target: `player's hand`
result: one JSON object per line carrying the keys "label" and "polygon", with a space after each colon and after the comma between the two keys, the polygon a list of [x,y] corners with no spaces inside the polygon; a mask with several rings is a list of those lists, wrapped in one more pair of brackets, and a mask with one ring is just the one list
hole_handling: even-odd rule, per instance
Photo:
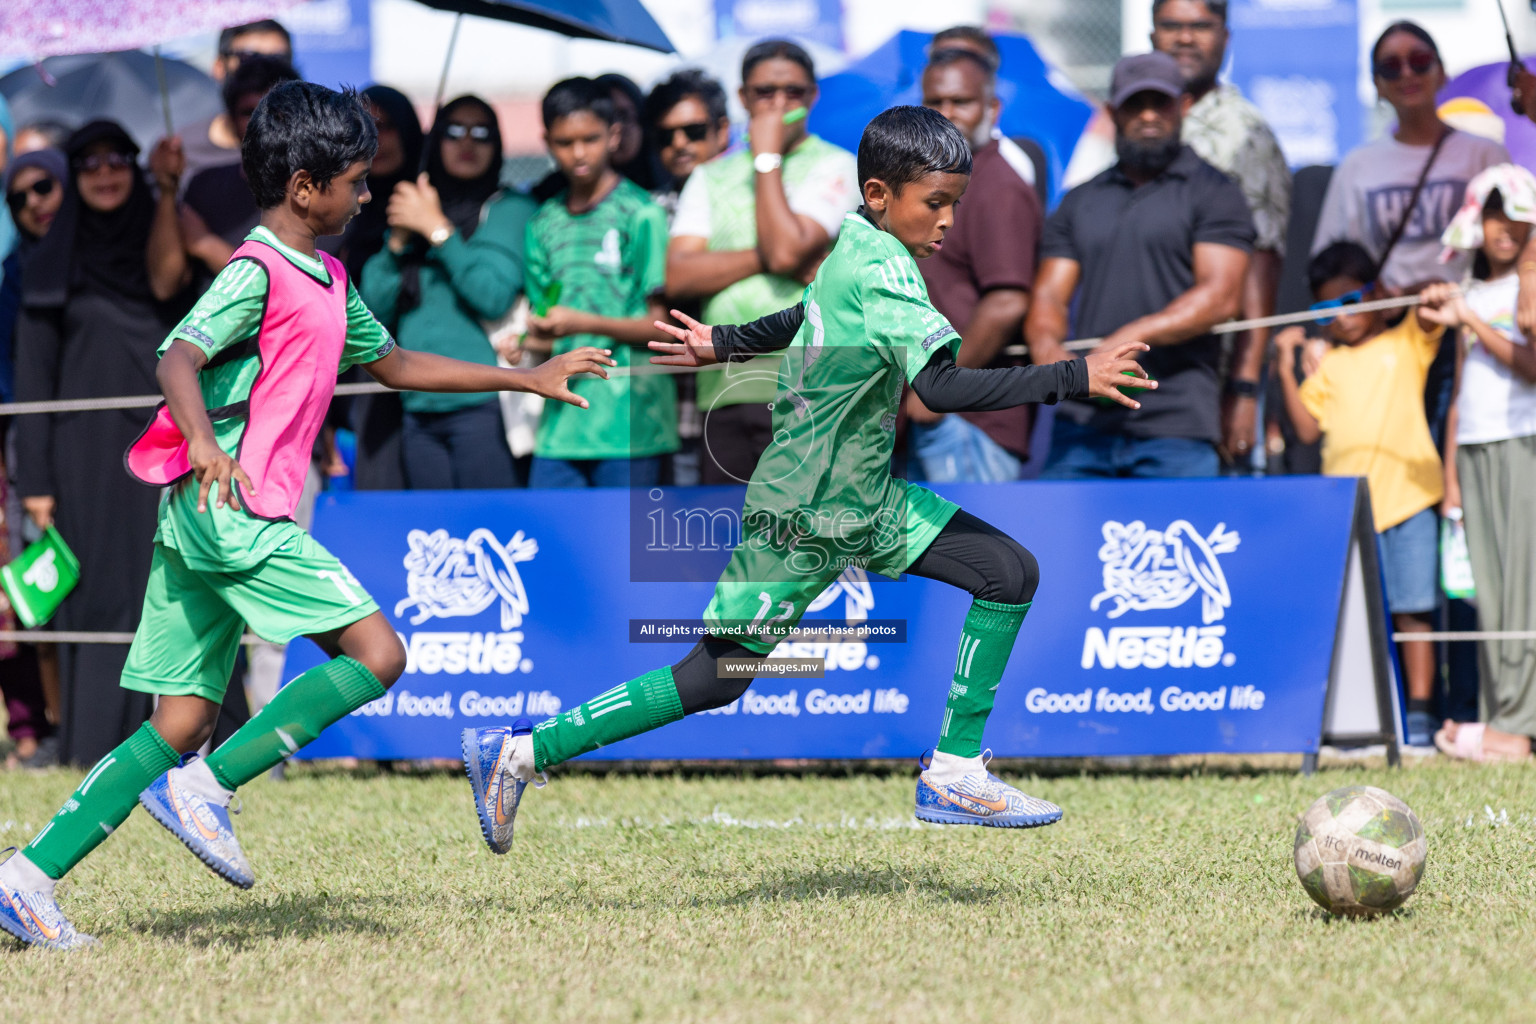
{"label": "player's hand", "polygon": [[222,508],[227,504],[237,511],[242,509],[234,483],[239,481],[249,493],[255,493],[256,488],[238,462],[210,440],[190,442],[188,456],[193,472],[199,483],[197,512],[208,511],[208,497],[211,491],[215,497],[215,507]]}
{"label": "player's hand", "polygon": [[1111,348],[1106,345],[1097,349],[1086,358],[1091,396],[1110,399],[1131,409],[1139,409],[1141,404],[1120,391],[1121,386],[1155,390],[1157,383],[1148,379],[1145,371],[1134,359],[1137,353],[1151,350],[1149,345],[1141,342],[1132,341],[1120,343]]}
{"label": "player's hand", "polygon": [[530,327],[535,331],[551,338],[559,338],[581,333],[586,333],[584,316],[581,312],[570,307],[556,305],[549,308],[548,312],[542,316],[530,313],[528,320]]}
{"label": "player's hand", "polygon": [[1273,340],[1277,353],[1284,358],[1291,358],[1296,350],[1306,343],[1307,337],[1305,328],[1299,325],[1293,325],[1284,328],[1276,333]]}
{"label": "player's hand", "polygon": [[50,496],[35,496],[23,498],[22,502],[25,512],[39,529],[46,529],[53,521],[55,506],[55,497]]}
{"label": "player's hand", "polygon": [[712,327],[696,320],[673,308],[670,313],[684,326],[678,326],[659,321],[653,323],[658,329],[676,339],[675,343],[652,339],[648,344],[650,349],[661,354],[650,356],[650,362],[654,364],[698,367],[717,363],[712,340]]}
{"label": "player's hand", "polygon": [[578,374],[589,373],[605,379],[609,377],[607,368],[617,365],[611,357],[611,350],[585,346],[552,358],[534,369],[526,371],[531,379],[530,392],[586,409],[590,403],[569,391],[568,382],[569,378]]}

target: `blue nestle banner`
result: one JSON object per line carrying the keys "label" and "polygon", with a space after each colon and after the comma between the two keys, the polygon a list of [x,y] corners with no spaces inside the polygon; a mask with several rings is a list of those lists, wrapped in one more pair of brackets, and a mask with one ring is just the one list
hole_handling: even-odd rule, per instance
{"label": "blue nestle banner", "polygon": [[[1358,486],[1351,479],[1273,479],[947,486],[939,491],[1022,541],[1039,559],[1042,581],[998,693],[985,741],[1000,756],[1088,756],[1317,750]],[[711,577],[734,543],[730,510],[740,510],[740,489],[674,489],[647,491],[374,492],[327,495],[318,504],[314,531],[372,593],[407,645],[410,666],[389,694],[337,724],[303,752],[310,757],[408,758],[454,756],[461,728],[546,716],[685,654],[713,589]],[[813,606],[805,624],[831,627],[831,634],[785,641],[774,655],[821,659],[822,678],[759,678],[736,703],[596,752],[607,759],[913,757],[935,742],[969,595],[915,576],[894,582],[846,571]],[[289,678],[321,658],[315,646],[301,640],[290,650]],[[673,582],[654,581],[669,561],[680,569]]]}

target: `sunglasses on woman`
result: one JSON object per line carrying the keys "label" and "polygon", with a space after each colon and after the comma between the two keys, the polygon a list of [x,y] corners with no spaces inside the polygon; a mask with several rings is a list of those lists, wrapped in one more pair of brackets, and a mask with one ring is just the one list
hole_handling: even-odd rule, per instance
{"label": "sunglasses on woman", "polygon": [[457,123],[450,123],[445,127],[444,135],[447,140],[460,141],[467,139],[477,143],[490,144],[492,137],[491,129],[485,125],[475,125],[471,126]]}
{"label": "sunglasses on woman", "polygon": [[755,99],[761,101],[771,101],[775,95],[782,92],[787,100],[792,102],[804,100],[810,92],[808,87],[800,85],[760,85],[748,87],[748,92]]}
{"label": "sunglasses on woman", "polygon": [[1435,67],[1437,60],[1433,53],[1427,50],[1417,50],[1410,53],[1405,62],[1403,58],[1396,56],[1387,57],[1375,64],[1375,74],[1386,81],[1395,82],[1401,78],[1406,70],[1417,76],[1425,76]]}
{"label": "sunglasses on woman", "polygon": [[[1350,291],[1335,298],[1314,303],[1308,308],[1312,311],[1320,311],[1332,309],[1339,309],[1344,306],[1357,304],[1364,301],[1374,287],[1369,285],[1364,288]],[[1327,326],[1333,322],[1336,316],[1319,317],[1314,321],[1321,326]]]}
{"label": "sunglasses on woman", "polygon": [[661,126],[658,133],[662,135],[664,145],[675,145],[677,133],[681,132],[688,143],[696,143],[704,141],[708,135],[711,126],[706,122],[696,122],[671,127]]}
{"label": "sunglasses on woman", "polygon": [[127,154],[116,151],[111,151],[104,154],[94,154],[77,159],[73,164],[77,171],[88,173],[94,172],[108,167],[118,170],[125,169],[134,165],[131,159]]}
{"label": "sunglasses on woman", "polygon": [[36,195],[40,198],[51,194],[57,184],[53,178],[45,177],[24,188],[9,192],[6,199],[10,211],[14,215],[24,208],[28,200],[28,194]]}

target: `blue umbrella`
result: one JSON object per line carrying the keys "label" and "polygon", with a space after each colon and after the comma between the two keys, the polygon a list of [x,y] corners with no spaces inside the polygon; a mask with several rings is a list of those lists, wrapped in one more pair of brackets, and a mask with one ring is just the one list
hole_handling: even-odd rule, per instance
{"label": "blue umbrella", "polygon": [[642,46],[669,54],[676,49],[640,0],[472,0],[419,0],[426,5],[435,9],[505,21],[548,30],[573,38],[586,38]]}
{"label": "blue umbrella", "polygon": [[[997,90],[1003,106],[998,128],[1009,137],[1025,136],[1039,143],[1047,156],[1053,203],[1060,197],[1063,172],[1094,109],[1057,71],[1046,64],[1027,37],[1000,33],[994,37],[1002,57]],[[811,131],[849,151],[856,151],[863,129],[874,116],[893,105],[921,103],[920,78],[933,35],[905,30],[839,74],[828,76],[819,81],[819,99],[808,120]]]}

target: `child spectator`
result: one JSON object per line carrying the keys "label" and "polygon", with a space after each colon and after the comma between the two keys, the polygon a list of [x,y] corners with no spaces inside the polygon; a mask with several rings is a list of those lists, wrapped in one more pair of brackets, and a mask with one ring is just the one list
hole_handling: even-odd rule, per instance
{"label": "child spectator", "polygon": [[[496,365],[496,355],[483,324],[503,317],[523,287],[524,234],[535,206],[523,196],[501,190],[502,138],[495,110],[476,96],[462,96],[445,105],[427,141],[427,173],[419,180],[401,180],[387,199],[388,244],[365,264],[359,293],[406,349],[432,352],[483,365]],[[407,487],[414,489],[510,488],[527,485],[507,444],[497,394],[434,394],[404,393],[403,455]]]}
{"label": "child spectator", "polygon": [[[1469,184],[1465,200],[1443,236],[1448,249],[1477,253],[1473,274],[1480,279],[1445,307],[1446,323],[1464,328],[1466,344],[1456,347],[1456,399],[1448,422],[1444,509],[1463,510],[1481,630],[1512,631],[1536,629],[1536,606],[1530,584],[1536,577],[1536,370],[1536,353],[1515,323],[1520,282],[1516,267],[1536,219],[1536,177],[1522,167],[1502,163],[1479,173]],[[1536,727],[1536,641],[1491,639],[1480,643],[1480,724],[1447,722],[1434,739],[1438,748],[1453,757],[1477,760],[1528,760]]]}
{"label": "child spectator", "polygon": [[[543,204],[527,227],[527,290],[534,309],[527,344],[561,353],[586,345],[616,343],[613,354],[619,368],[645,363],[645,344],[660,337],[653,323],[667,315],[660,298],[665,275],[666,215],[641,187],[618,174],[612,162],[622,137],[608,89],[586,77],[559,81],[543,98],[542,111],[547,147],[567,185]],[[574,380],[571,389],[592,403],[584,417],[570,417],[557,403],[546,404],[538,429],[530,480],[532,487],[651,486],[660,481],[661,456],[678,450],[676,387],[670,374],[646,374]]]}
{"label": "child spectator", "polygon": [[[1303,327],[1290,327],[1277,334],[1278,366],[1287,410],[1301,442],[1311,444],[1322,438],[1323,474],[1367,478],[1389,605],[1395,629],[1404,632],[1428,632],[1437,602],[1437,524],[1435,509],[1443,494],[1441,461],[1430,433],[1422,398],[1428,370],[1437,353],[1446,314],[1435,311],[1451,297],[1452,286],[1438,283],[1425,289],[1417,312],[1388,329],[1383,312],[1343,313],[1323,322],[1335,347],[1324,357],[1317,372],[1298,385],[1294,369],[1296,350],[1306,341]],[[1312,258],[1307,271],[1318,310],[1360,303],[1371,292],[1378,268],[1364,248],[1353,242],[1336,242]],[[1411,746],[1429,746],[1434,725],[1430,711],[1435,659],[1431,644],[1411,641],[1399,649],[1409,694],[1408,741]]]}

